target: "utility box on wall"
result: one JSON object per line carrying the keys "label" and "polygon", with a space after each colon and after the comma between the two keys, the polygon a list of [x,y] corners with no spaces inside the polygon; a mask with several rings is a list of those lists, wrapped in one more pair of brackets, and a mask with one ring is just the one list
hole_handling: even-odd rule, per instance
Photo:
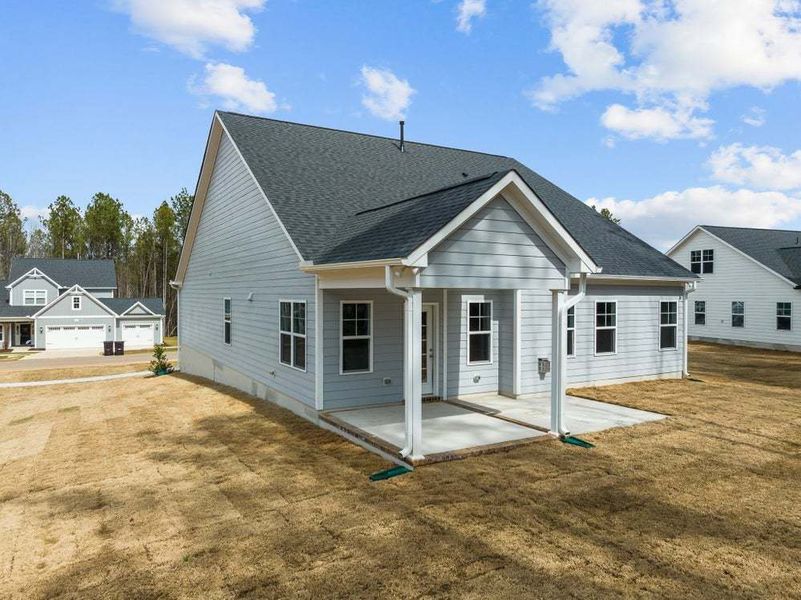
{"label": "utility box on wall", "polygon": [[538,372],[541,376],[549,373],[551,369],[551,363],[550,359],[546,358],[538,358]]}

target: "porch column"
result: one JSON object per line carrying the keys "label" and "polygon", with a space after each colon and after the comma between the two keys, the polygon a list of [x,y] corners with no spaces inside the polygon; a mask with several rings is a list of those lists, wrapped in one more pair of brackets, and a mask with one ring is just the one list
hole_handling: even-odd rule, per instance
{"label": "porch column", "polygon": [[566,433],[564,422],[564,400],[565,392],[564,385],[566,373],[566,339],[567,335],[564,302],[566,290],[553,289],[552,294],[552,340],[551,391],[550,434],[559,435]]}
{"label": "porch column", "polygon": [[421,359],[422,337],[422,291],[418,289],[409,289],[407,298],[404,302],[404,335],[405,345],[404,378],[405,424],[406,444],[405,455],[412,459],[423,459],[422,446],[422,363]]}

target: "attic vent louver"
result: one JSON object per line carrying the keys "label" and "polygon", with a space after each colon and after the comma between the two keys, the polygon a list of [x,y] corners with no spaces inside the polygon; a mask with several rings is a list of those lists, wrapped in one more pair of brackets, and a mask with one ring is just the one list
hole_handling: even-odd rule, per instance
{"label": "attic vent louver", "polygon": [[404,139],[404,131],[405,123],[404,119],[399,121],[400,131],[400,143],[399,147],[401,152],[405,152]]}

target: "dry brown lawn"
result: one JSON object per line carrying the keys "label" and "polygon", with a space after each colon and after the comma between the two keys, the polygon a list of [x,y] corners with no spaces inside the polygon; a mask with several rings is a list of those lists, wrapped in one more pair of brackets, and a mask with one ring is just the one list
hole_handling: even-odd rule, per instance
{"label": "dry brown lawn", "polygon": [[[0,372],[0,383],[44,381],[116,374],[148,370],[149,361],[143,359],[141,363],[99,366],[91,367],[70,367],[51,369],[46,368],[42,369],[19,370]],[[4,407],[6,403],[1,403],[0,407]]]}
{"label": "dry brown lawn", "polygon": [[459,462],[436,464],[388,481],[371,484],[368,474],[386,466],[380,459],[276,407],[183,376],[4,391],[0,403],[0,597],[178,598],[347,597],[672,597],[676,598],[797,597],[801,594],[801,376],[800,356],[696,345],[691,360],[696,381],[653,382],[581,391],[585,395],[671,414],[667,420],[585,436],[598,445],[591,451],[550,441]]}

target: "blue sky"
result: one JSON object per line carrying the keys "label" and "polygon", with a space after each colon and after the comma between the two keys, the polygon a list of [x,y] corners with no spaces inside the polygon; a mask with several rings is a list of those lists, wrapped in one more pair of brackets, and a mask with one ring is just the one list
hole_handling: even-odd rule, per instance
{"label": "blue sky", "polygon": [[4,91],[0,96],[0,184],[32,218],[62,193],[83,207],[94,192],[105,191],[121,199],[131,213],[144,215],[183,186],[193,190],[213,109],[226,108],[283,119],[384,135],[396,135],[398,116],[405,116],[410,139],[514,156],[583,200],[613,209],[630,229],[663,250],[697,222],[767,227],[801,228],[801,9],[796,1],[611,0],[607,2],[479,0],[320,2],[307,0],[104,0],[67,3],[6,0],[1,7],[0,70]]}

